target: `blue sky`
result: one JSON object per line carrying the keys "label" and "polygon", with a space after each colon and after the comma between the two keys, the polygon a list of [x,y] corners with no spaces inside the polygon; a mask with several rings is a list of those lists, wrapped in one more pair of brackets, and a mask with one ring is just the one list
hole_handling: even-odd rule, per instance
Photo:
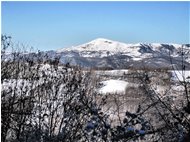
{"label": "blue sky", "polygon": [[64,47],[69,47],[69,46],[82,44],[97,38],[105,38],[119,41],[127,43],[137,43],[141,42],[150,43],[190,43],[189,31],[190,15],[190,2],[2,2],[2,33],[13,36],[13,42],[19,42],[29,46],[32,46],[41,50],[52,50]]}

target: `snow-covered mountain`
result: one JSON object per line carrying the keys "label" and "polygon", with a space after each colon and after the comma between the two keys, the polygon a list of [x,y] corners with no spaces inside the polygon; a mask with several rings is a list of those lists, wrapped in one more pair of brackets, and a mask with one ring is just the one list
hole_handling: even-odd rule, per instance
{"label": "snow-covered mountain", "polygon": [[156,43],[148,44],[142,43],[132,44],[128,44],[110,40],[101,38],[99,38],[92,41],[78,46],[67,48],[60,49],[56,51],[56,54],[60,56],[63,63],[68,62],[86,67],[97,67],[102,68],[100,67],[111,68],[126,68],[133,67],[137,68],[141,67],[158,68],[166,67],[165,68],[171,67],[171,64],[178,67],[181,66],[181,61],[182,51],[185,58],[184,64],[190,68],[190,47],[188,44],[184,45],[176,44],[162,44]]}
{"label": "snow-covered mountain", "polygon": [[[45,52],[39,52],[43,60],[47,56],[49,60],[56,58],[60,59],[60,62],[64,64],[68,62],[73,65],[79,65],[83,67],[98,68],[117,69],[140,68],[153,68],[151,69],[160,68],[173,68],[181,70],[182,68],[182,56],[183,58],[183,64],[186,68],[190,70],[190,44],[182,44],[184,45],[176,44],[161,44],[157,43],[145,44],[147,43],[128,44],[124,43],[101,38],[99,38],[90,42],[80,45],[73,47],[68,48],[64,48],[57,50],[53,50]],[[32,60],[37,60],[35,53],[31,53],[29,54],[23,54],[23,56],[31,57]],[[9,55],[7,55],[6,59],[10,59],[12,57]]]}
{"label": "snow-covered mountain", "polygon": [[[143,57],[148,57],[152,55],[152,53],[156,53],[167,54],[167,56],[170,52],[172,55],[173,56],[178,56],[178,51],[180,51],[182,47],[182,45],[176,44],[160,44],[156,43],[150,44],[139,43],[135,44],[127,44],[119,42],[101,38],[99,38],[97,39],[92,41],[81,45],[69,48],[65,48],[57,50],[58,53],[69,51],[74,51],[79,52],[80,55],[84,57],[105,57],[120,53],[121,54],[130,56],[136,59],[133,60],[139,60],[137,59],[138,57],[140,61]],[[187,46],[183,46],[184,50],[187,50]]]}

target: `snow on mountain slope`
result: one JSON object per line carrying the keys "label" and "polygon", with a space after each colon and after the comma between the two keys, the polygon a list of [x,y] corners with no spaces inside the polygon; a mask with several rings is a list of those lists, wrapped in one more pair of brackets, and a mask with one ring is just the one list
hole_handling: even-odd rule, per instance
{"label": "snow on mountain slope", "polygon": [[119,42],[106,39],[100,38],[97,39],[92,41],[88,43],[82,45],[76,46],[76,49],[82,51],[86,50],[91,51],[102,51],[104,50],[112,52],[120,52],[118,51],[122,52],[128,49],[126,48],[131,46],[124,43]]}
{"label": "snow on mountain slope", "polygon": [[[80,55],[84,57],[104,57],[116,54],[117,53],[123,53],[127,54],[127,53],[134,56],[138,56],[141,54],[138,51],[139,48],[137,47],[141,44],[127,44],[119,42],[106,39],[100,38],[99,38],[90,42],[77,46],[69,48],[65,48],[63,49],[57,50],[58,53],[68,51],[75,51],[80,52]],[[92,53],[93,51],[93,54],[89,54]]]}
{"label": "snow on mountain slope", "polygon": [[[128,44],[116,41],[114,41],[102,38],[99,38],[84,44],[78,46],[67,48],[60,49],[55,52],[61,57],[61,62],[68,61],[76,65],[80,65],[86,67],[109,67],[114,69],[119,68],[124,68],[135,67],[140,68],[145,66],[149,68],[164,68],[171,67],[171,64],[175,64],[175,65],[180,66],[181,62],[182,48],[183,47],[184,58],[186,62],[186,66],[190,68],[190,49],[189,44],[179,45],[181,44],[166,44],[154,43],[148,44],[146,43]],[[172,63],[171,62],[172,59]]]}
{"label": "snow on mountain slope", "polygon": [[96,39],[87,43],[77,46],[69,48],[61,49],[57,51],[60,52],[67,50],[66,51],[76,50],[79,51],[101,51],[105,50],[110,51],[117,51],[118,49],[120,50],[125,48],[126,46],[126,44],[125,43],[121,43],[116,41],[109,40],[107,39],[100,38]]}
{"label": "snow on mountain slope", "polygon": [[[67,48],[65,48],[57,50],[57,53],[66,52],[72,51],[79,52],[80,56],[87,57],[105,57],[116,54],[121,53],[119,54],[131,56],[135,59],[133,60],[140,60],[139,57],[140,56],[141,58],[152,57],[153,55],[153,53],[172,54],[170,55],[176,56],[179,50],[181,49],[182,45],[176,44],[162,44],[156,43],[148,44],[142,43],[132,44],[128,44],[120,42],[114,41],[107,39],[101,38],[99,38],[92,41],[78,46]],[[190,49],[185,47],[187,46],[184,46],[184,51],[188,50]]]}

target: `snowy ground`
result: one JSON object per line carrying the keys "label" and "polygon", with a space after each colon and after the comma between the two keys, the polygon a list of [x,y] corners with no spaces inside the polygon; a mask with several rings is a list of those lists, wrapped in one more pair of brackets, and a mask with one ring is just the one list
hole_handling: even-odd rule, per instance
{"label": "snowy ground", "polygon": [[111,80],[113,79],[109,80],[100,82],[104,85],[102,86],[104,87],[100,88],[99,92],[104,94],[109,93],[124,93],[125,91],[125,89],[128,84],[128,82],[121,80]]}
{"label": "snowy ground", "polygon": [[124,69],[120,69],[122,70],[110,70],[104,71],[106,70],[100,70],[96,71],[96,74],[99,75],[104,75],[117,76],[123,76],[123,75],[128,73],[128,70]]}
{"label": "snowy ground", "polygon": [[[125,91],[126,87],[132,85],[132,84],[135,85],[135,84],[122,80],[114,79],[110,79],[110,78],[106,80],[101,82],[102,86],[99,90],[99,92],[103,94],[112,93],[125,93]],[[175,81],[185,81],[183,80],[190,82],[190,71],[173,71],[172,69],[172,77],[171,79]],[[96,74],[101,75],[108,75],[113,77],[114,76],[123,76],[123,75],[128,73],[128,70],[111,70],[109,71],[96,71]],[[159,93],[166,91],[165,90],[164,86],[157,85],[157,90],[158,88]]]}
{"label": "snowy ground", "polygon": [[185,81],[190,82],[190,71],[186,71],[188,70],[184,71],[178,70],[180,71],[175,70],[177,71],[171,71],[172,73],[172,79],[176,81]]}

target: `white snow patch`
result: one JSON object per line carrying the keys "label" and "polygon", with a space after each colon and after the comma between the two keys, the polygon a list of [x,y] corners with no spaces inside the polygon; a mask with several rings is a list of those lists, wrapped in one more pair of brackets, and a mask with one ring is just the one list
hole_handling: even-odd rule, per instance
{"label": "white snow patch", "polygon": [[42,64],[42,65],[41,69],[44,70],[50,69],[51,68],[50,64]]}
{"label": "white snow patch", "polygon": [[104,75],[117,76],[123,76],[123,75],[128,73],[128,70],[124,69],[120,69],[122,70],[100,70],[96,71],[96,74],[100,75]]}
{"label": "white snow patch", "polygon": [[104,94],[111,93],[124,93],[125,91],[125,89],[128,84],[128,82],[121,80],[111,80],[113,79],[109,80],[100,82],[103,83],[103,87],[101,88],[100,88],[99,92]]}
{"label": "white snow patch", "polygon": [[171,71],[172,73],[172,79],[176,81],[185,81],[190,82],[190,70],[186,71],[188,70],[184,71],[180,70],[175,70],[177,71]]}
{"label": "white snow patch", "polygon": [[138,61],[142,60],[142,58],[136,57],[133,58],[134,61]]}

